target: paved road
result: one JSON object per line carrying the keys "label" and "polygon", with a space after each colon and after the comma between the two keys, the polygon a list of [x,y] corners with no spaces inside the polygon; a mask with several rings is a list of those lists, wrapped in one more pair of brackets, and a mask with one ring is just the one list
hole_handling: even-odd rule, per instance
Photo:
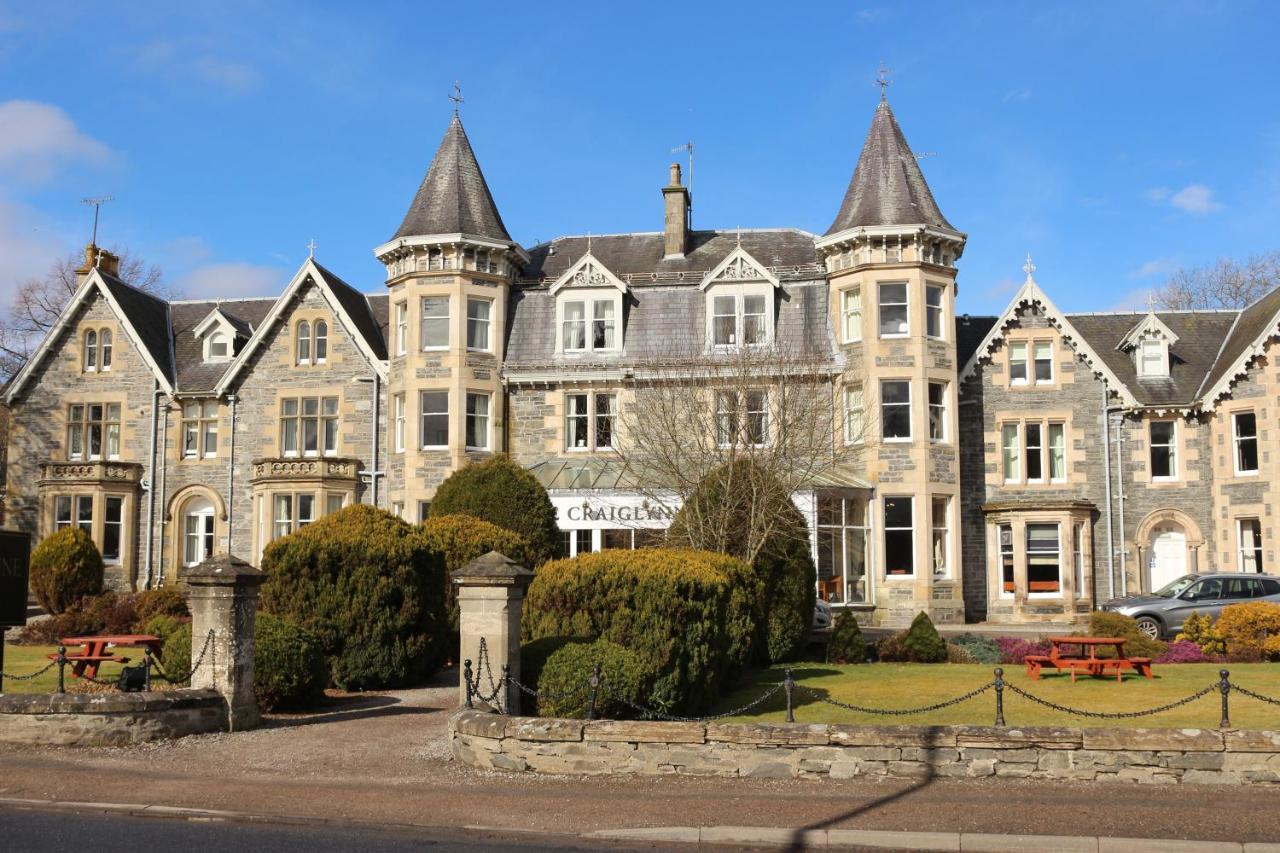
{"label": "paved road", "polygon": [[523,837],[517,834],[478,833],[444,829],[389,829],[220,822],[193,822],[189,820],[59,811],[0,809],[0,849],[24,853],[64,853],[69,850],[91,850],[97,853],[136,853],[140,850],[181,850],[205,853],[346,853],[357,850],[373,853],[406,853],[428,849],[442,851],[493,851],[497,853],[564,850],[612,851],[679,849],[647,844],[625,846],[586,842],[578,838],[549,836]]}

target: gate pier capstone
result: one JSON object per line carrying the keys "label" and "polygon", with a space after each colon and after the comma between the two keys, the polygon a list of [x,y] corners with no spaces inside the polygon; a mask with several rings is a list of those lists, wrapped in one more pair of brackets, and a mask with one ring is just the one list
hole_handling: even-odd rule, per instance
{"label": "gate pier capstone", "polygon": [[[479,658],[481,639],[485,641],[488,665],[495,681],[501,678],[502,668],[507,665],[512,680],[520,680],[520,625],[522,605],[526,589],[535,574],[499,552],[491,551],[452,572],[451,578],[458,590],[460,649],[459,662],[470,660],[484,690],[488,691],[488,680]],[[462,680],[460,667],[459,705],[466,702],[466,686]]]}
{"label": "gate pier capstone", "polygon": [[[211,687],[221,693],[227,704],[229,731],[237,731],[257,726],[261,720],[254,692],[255,619],[261,585],[266,577],[259,569],[232,555],[220,554],[182,572],[182,579],[188,586],[188,601],[192,616],[192,664],[195,668],[191,678],[192,688]],[[202,660],[201,655],[211,630],[214,634]]]}

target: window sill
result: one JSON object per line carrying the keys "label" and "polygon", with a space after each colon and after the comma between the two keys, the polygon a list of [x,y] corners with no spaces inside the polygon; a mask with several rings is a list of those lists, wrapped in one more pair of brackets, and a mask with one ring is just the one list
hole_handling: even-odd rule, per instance
{"label": "window sill", "polygon": [[466,446],[465,449],[468,452],[489,452],[490,448],[488,447]]}
{"label": "window sill", "polygon": [[1236,471],[1233,475],[1237,478],[1250,478],[1259,476],[1261,470],[1253,470],[1251,471]]}
{"label": "window sill", "polygon": [[420,450],[425,451],[437,451],[446,450],[450,449],[448,445],[424,445],[419,448]]}
{"label": "window sill", "polygon": [[894,334],[880,333],[879,338],[883,340],[904,339],[911,337],[909,333],[892,333]]}
{"label": "window sill", "polygon": [[433,346],[424,346],[419,350],[422,352],[440,352],[449,350],[451,346],[447,345]]}
{"label": "window sill", "polygon": [[882,437],[882,443],[905,444],[909,444],[913,442],[913,440],[909,435],[908,437]]}

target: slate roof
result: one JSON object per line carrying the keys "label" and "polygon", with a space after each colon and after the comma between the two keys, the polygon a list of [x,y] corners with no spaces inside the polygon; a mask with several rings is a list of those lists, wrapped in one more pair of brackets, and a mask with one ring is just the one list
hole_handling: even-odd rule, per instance
{"label": "slate roof", "polygon": [[400,227],[392,238],[441,234],[463,233],[505,241],[511,239],[503,223],[459,117],[455,114]]}
{"label": "slate roof", "polygon": [[238,325],[237,332],[246,338],[256,329],[276,301],[275,298],[171,302],[171,320],[177,368],[177,388],[183,392],[198,392],[212,390],[227,368],[227,363],[205,363],[202,344],[193,331],[216,307],[234,324]]}
{"label": "slate roof", "polygon": [[1218,362],[1219,352],[1239,314],[1232,311],[1157,312],[1158,317],[1179,339],[1170,349],[1170,377],[1157,379],[1139,378],[1133,354],[1115,349],[1131,329],[1144,319],[1147,312],[1092,314],[1066,314],[1067,318],[1098,356],[1142,405],[1189,405],[1196,401],[1202,384]]}
{"label": "slate roof", "polygon": [[995,316],[977,316],[963,315],[955,320],[957,358],[956,363],[962,367],[966,365],[999,318]]}
{"label": "slate roof", "polygon": [[324,267],[316,263],[317,267],[325,277],[334,295],[359,332],[369,344],[376,358],[384,361],[387,357],[387,349],[381,325],[375,316],[369,302],[369,298]]}
{"label": "slate roof", "polygon": [[882,100],[878,106],[844,199],[827,235],[858,227],[920,224],[955,230],[941,212],[936,203],[915,157],[887,102]]}
{"label": "slate roof", "polygon": [[1243,310],[1228,334],[1224,336],[1221,348],[1212,371],[1207,375],[1200,389],[1200,393],[1207,393],[1221,380],[1232,366],[1267,329],[1276,322],[1276,317],[1280,309],[1280,287],[1279,286]]}
{"label": "slate roof", "polygon": [[524,281],[554,281],[586,253],[590,244],[591,254],[617,276],[654,276],[668,281],[683,273],[687,280],[699,281],[735,249],[740,238],[743,249],[762,264],[771,267],[800,268],[801,274],[821,275],[813,234],[797,229],[760,229],[736,231],[692,231],[689,236],[688,250],[683,257],[664,259],[664,237],[660,231],[612,235],[564,237],[533,247],[522,277]]}
{"label": "slate roof", "polygon": [[170,345],[169,328],[169,306],[166,301],[132,286],[117,278],[99,269],[103,283],[126,315],[145,348],[161,372],[173,383],[175,376],[175,367]]}

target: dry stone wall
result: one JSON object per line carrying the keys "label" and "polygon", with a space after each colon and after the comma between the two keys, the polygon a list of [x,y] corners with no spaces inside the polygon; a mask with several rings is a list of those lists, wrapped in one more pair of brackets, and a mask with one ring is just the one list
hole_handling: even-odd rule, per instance
{"label": "dry stone wall", "polygon": [[451,754],[462,763],[488,769],[586,775],[702,775],[757,778],[948,777],[996,777],[1126,781],[1146,783],[1280,784],[1280,732],[1185,729],[1108,729],[878,726],[573,720],[511,717],[480,711],[459,711],[449,721]]}
{"label": "dry stone wall", "polygon": [[122,746],[226,729],[227,706],[222,696],[213,689],[189,690],[137,693],[8,695],[0,697],[0,742],[24,745],[92,746]]}

